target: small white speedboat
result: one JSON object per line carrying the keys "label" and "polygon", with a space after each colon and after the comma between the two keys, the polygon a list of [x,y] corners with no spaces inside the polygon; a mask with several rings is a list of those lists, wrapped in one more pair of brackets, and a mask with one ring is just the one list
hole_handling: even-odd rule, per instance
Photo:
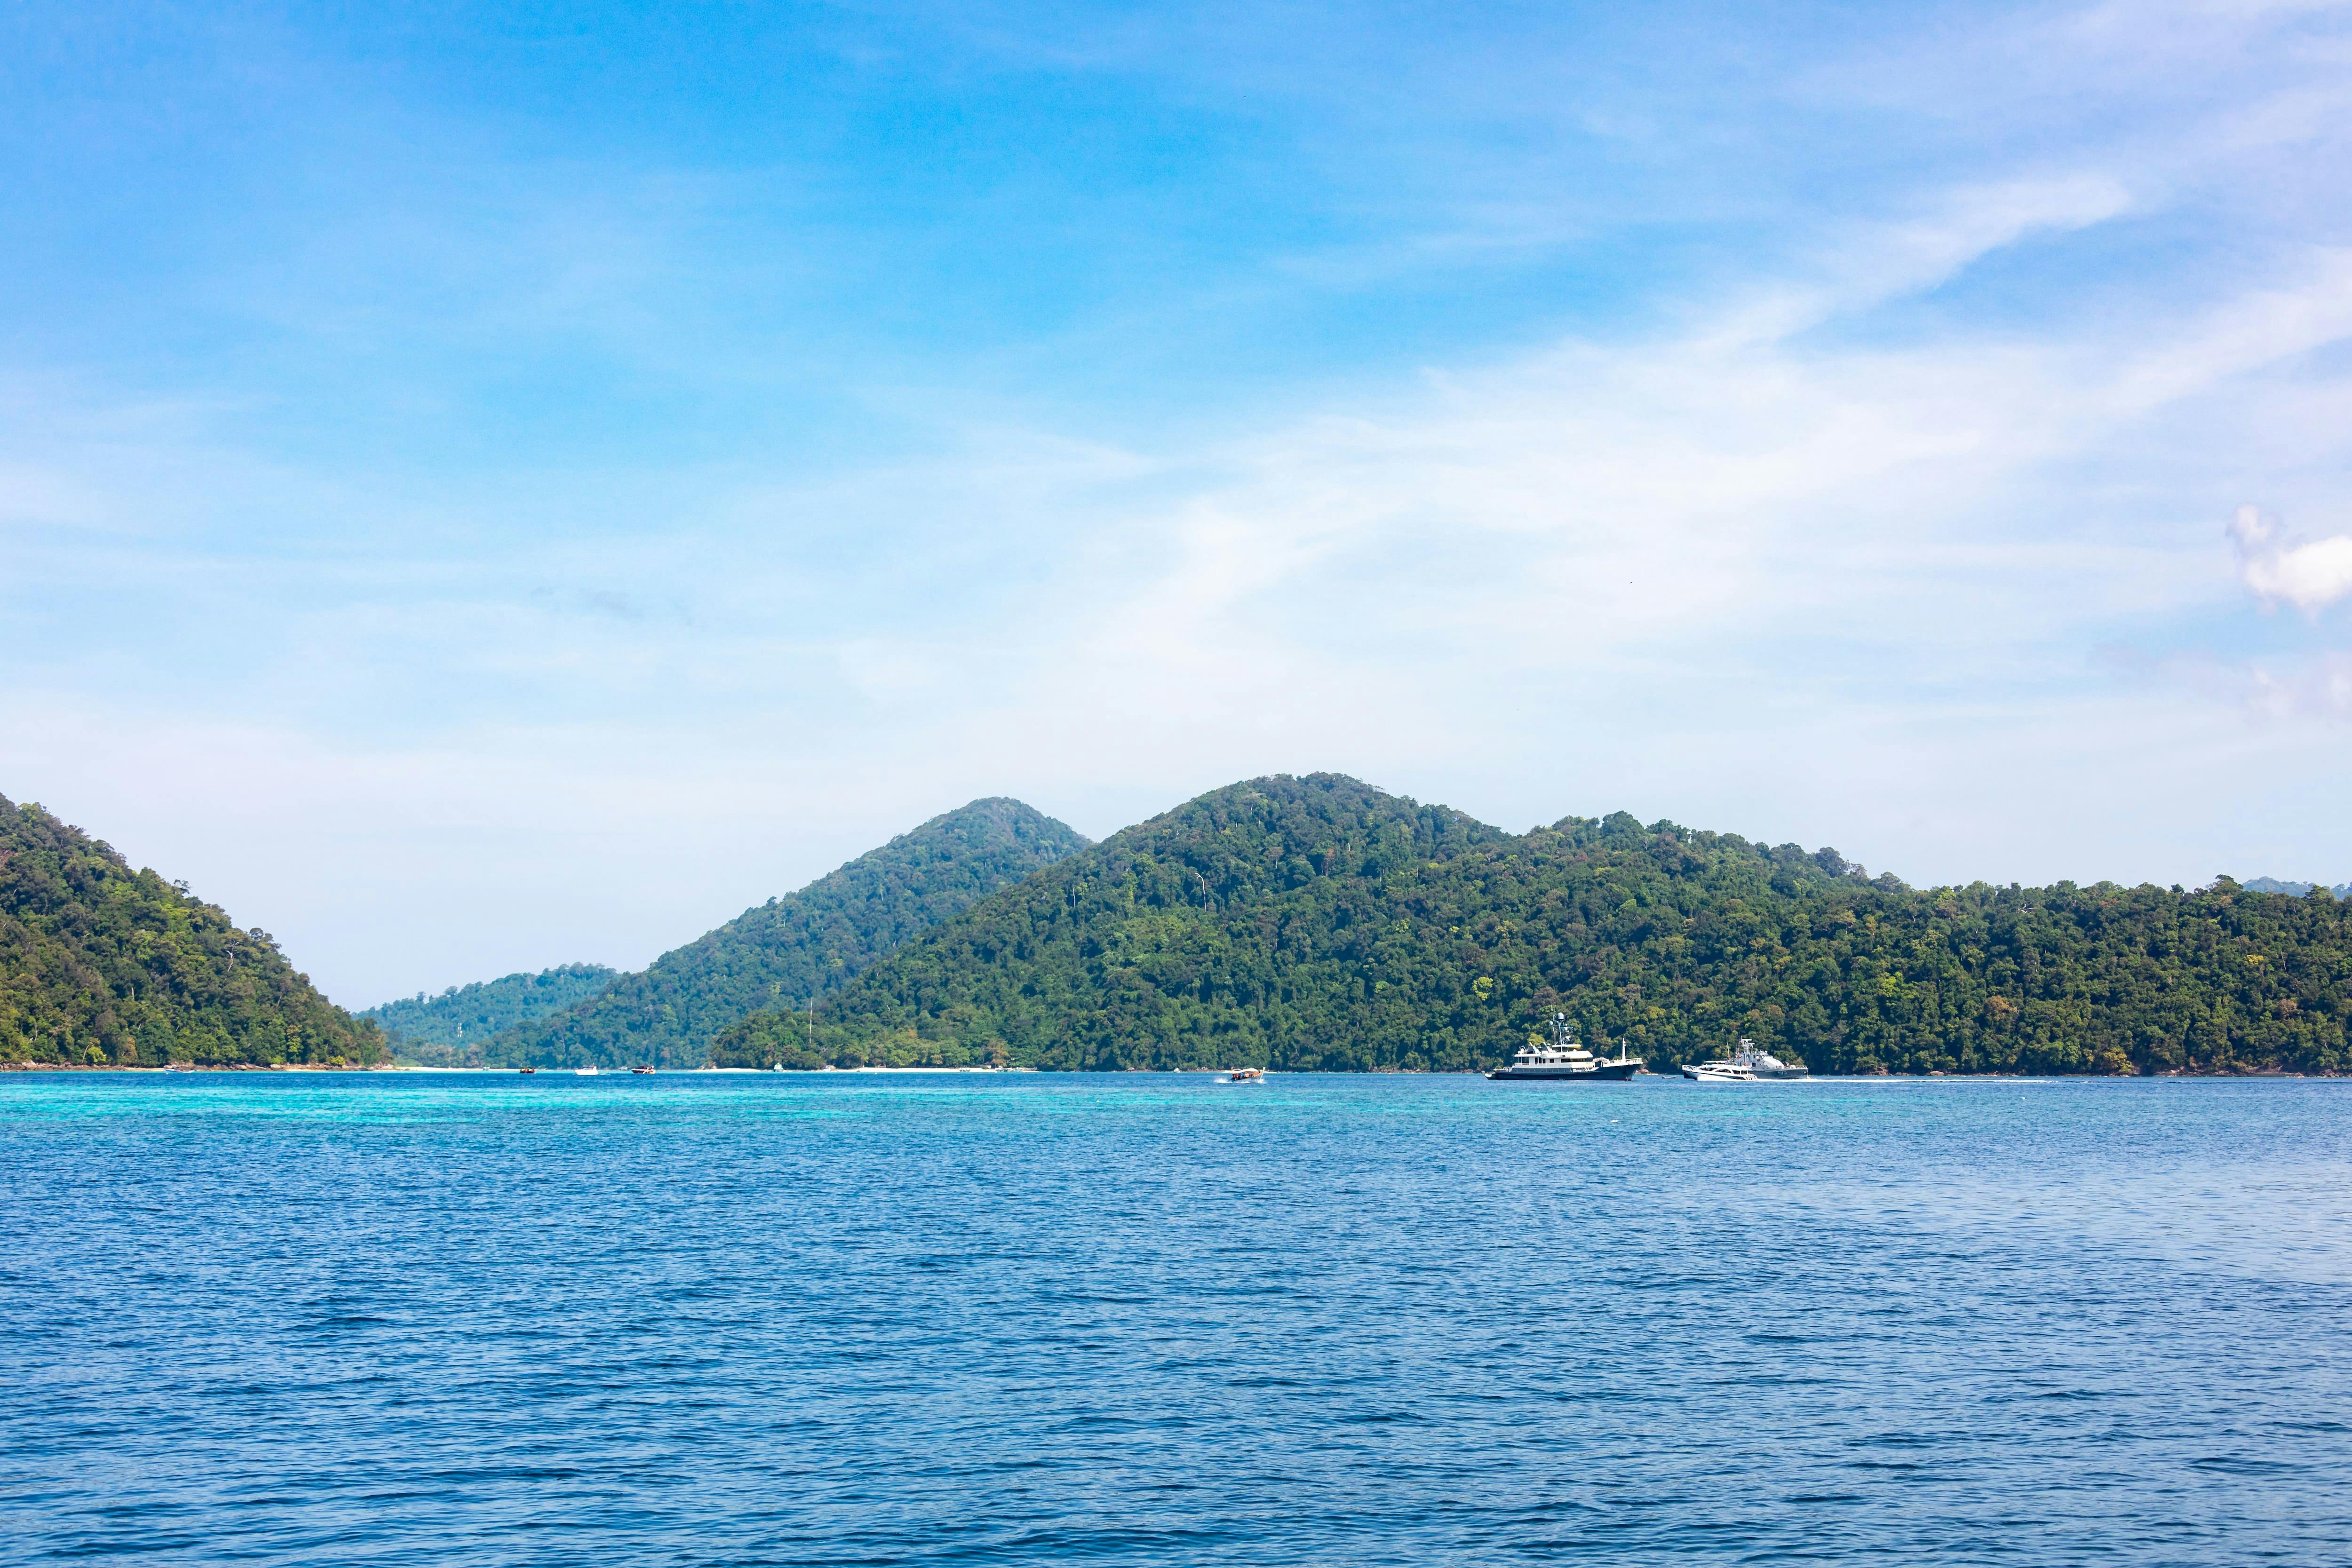
{"label": "small white speedboat", "polygon": [[1683,1076],[1696,1082],[1736,1082],[1803,1079],[1810,1075],[1804,1064],[1786,1062],[1759,1048],[1750,1040],[1742,1038],[1731,1057],[1683,1067]]}
{"label": "small white speedboat", "polygon": [[575,1070],[575,1076],[594,1076],[599,1074],[599,1070],[596,1066],[592,1064]]}

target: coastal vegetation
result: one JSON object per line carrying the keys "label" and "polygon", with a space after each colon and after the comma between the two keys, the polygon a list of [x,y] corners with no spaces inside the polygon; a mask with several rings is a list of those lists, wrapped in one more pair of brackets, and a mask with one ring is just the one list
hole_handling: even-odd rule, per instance
{"label": "coastal vegetation", "polygon": [[547,1015],[603,991],[619,972],[606,966],[573,964],[446,988],[439,995],[400,998],[354,1014],[381,1026],[398,1061],[437,1067],[479,1065],[482,1046],[498,1032]]}
{"label": "coastal vegetation", "polygon": [[619,976],[594,995],[545,1017],[511,1027],[485,1043],[480,1059],[490,1065],[700,1065],[715,1036],[761,1008],[790,1011],[835,989],[926,930],[1088,845],[1085,837],[1015,800],[983,799],[934,819],[791,894],[771,900],[657,960],[644,972]]}
{"label": "coastal vegetation", "polygon": [[808,1013],[770,1009],[721,1032],[713,1057],[726,1066],[988,1063],[1108,1070],[1257,1064],[1294,1070],[1455,1070],[1499,1063],[1555,1010],[1603,1050],[1621,1044],[1661,1067],[1717,1054],[1743,1036],[1819,1072],[2341,1071],[2352,1066],[2352,908],[2318,889],[2303,897],[2250,892],[2225,877],[2202,889],[2080,885],[1911,887],[1839,856],[1630,817],[1570,818],[1519,836],[1334,775],[1265,778],[1216,790],[1050,866],[909,942]]}
{"label": "coastal vegetation", "polygon": [[385,1061],[386,1044],[374,1022],[353,1019],[326,1000],[285,958],[267,931],[237,928],[224,912],[150,870],[133,870],[117,852],[32,804],[18,806],[0,797],[0,1064],[160,1067],[178,1060],[205,1065],[357,1065]]}

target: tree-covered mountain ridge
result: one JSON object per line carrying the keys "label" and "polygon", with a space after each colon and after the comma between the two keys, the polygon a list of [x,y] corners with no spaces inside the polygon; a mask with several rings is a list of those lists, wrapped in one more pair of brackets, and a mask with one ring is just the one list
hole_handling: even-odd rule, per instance
{"label": "tree-covered mountain ridge", "polygon": [[2248,892],[2283,894],[2296,896],[2305,895],[2315,889],[2340,900],[2352,899],[2352,882],[2334,885],[2260,876],[2245,880],[2242,885]]}
{"label": "tree-covered mountain ridge", "polygon": [[635,973],[618,976],[594,996],[499,1033],[468,1058],[492,1065],[698,1065],[708,1058],[714,1037],[757,1009],[801,1008],[863,972],[903,944],[992,894],[1087,847],[1092,841],[1020,801],[999,797],[980,800],[930,820],[790,894],[770,899]]}
{"label": "tree-covered mountain ridge", "polygon": [[0,797],[0,1064],[17,1066],[163,1066],[174,1061],[220,1066],[371,1064],[387,1056],[380,1030],[330,1003],[289,963],[267,931],[237,928],[224,912],[150,870],[133,870],[115,850],[33,804],[18,806]]}
{"label": "tree-covered mountain ridge", "polygon": [[447,988],[438,995],[398,998],[353,1014],[375,1022],[384,1032],[396,1059],[409,1064],[443,1067],[463,1065],[496,1033],[561,1009],[604,990],[620,972],[602,965],[571,964],[535,972],[519,972],[488,981]]}
{"label": "tree-covered mountain ridge", "polygon": [[2225,877],[2199,891],[2109,884],[1914,888],[1818,852],[1631,817],[1568,818],[1520,836],[1335,775],[1255,779],[1212,792],[1049,867],[910,942],[804,1016],[759,1013],[720,1035],[714,1059],[726,1065],[984,1062],[1102,1069],[1263,1065],[1286,1069],[1457,1070],[1501,1062],[1555,1009],[1602,1048],[1622,1044],[1659,1067],[1715,1055],[1745,1036],[1822,1072],[2342,1071],[2351,1063],[2352,908],[2328,897],[2251,894]]}

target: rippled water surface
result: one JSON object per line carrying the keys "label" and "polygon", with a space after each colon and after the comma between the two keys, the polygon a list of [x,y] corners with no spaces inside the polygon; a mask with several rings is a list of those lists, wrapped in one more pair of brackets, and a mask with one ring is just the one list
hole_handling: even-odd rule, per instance
{"label": "rippled water surface", "polygon": [[508,1075],[16,1075],[0,1079],[0,1560],[346,1563],[1391,1563],[1552,1562],[2325,1563],[2352,1555],[2352,1082],[1899,1082],[1559,1088],[1450,1078],[1298,1076],[1229,1088],[1198,1076]]}

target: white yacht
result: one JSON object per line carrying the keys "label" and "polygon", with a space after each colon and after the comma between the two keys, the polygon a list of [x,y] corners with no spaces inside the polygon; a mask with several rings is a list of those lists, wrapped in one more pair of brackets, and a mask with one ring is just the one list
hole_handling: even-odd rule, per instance
{"label": "white yacht", "polygon": [[1751,1040],[1742,1038],[1731,1057],[1707,1062],[1685,1065],[1682,1070],[1685,1078],[1702,1082],[1730,1082],[1800,1079],[1809,1077],[1808,1068],[1801,1064],[1788,1064],[1755,1045]]}
{"label": "white yacht", "polygon": [[1486,1073],[1490,1081],[1621,1082],[1632,1079],[1643,1064],[1641,1060],[1626,1056],[1621,1044],[1619,1055],[1612,1059],[1598,1059],[1570,1034],[1565,1014],[1555,1015],[1552,1040],[1521,1048],[1511,1064]]}
{"label": "white yacht", "polygon": [[575,1076],[593,1076],[599,1075],[599,1070],[597,1066],[591,1064],[575,1069]]}

